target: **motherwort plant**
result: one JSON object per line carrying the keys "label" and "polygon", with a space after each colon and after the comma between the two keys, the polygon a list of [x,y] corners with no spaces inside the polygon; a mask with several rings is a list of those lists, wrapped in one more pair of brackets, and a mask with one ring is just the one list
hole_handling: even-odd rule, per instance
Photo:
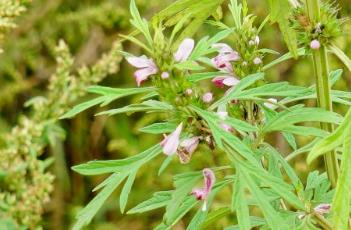
{"label": "motherwort plant", "polygon": [[[116,188],[124,182],[120,197],[120,208],[123,213],[139,168],[156,158],[164,158],[158,173],[173,173],[166,168],[176,158],[180,168],[193,160],[195,154],[205,158],[214,157],[224,159],[225,164],[203,165],[202,169],[174,175],[174,189],[166,191],[156,192],[153,197],[129,210],[127,214],[140,213],[160,208],[165,208],[164,218],[155,229],[170,229],[191,210],[196,210],[186,229],[199,229],[210,225],[220,218],[231,216],[229,229],[249,229],[256,227],[263,229],[347,229],[350,209],[350,195],[346,193],[350,187],[349,177],[350,155],[349,125],[350,115],[345,118],[332,111],[332,102],[349,105],[351,96],[348,92],[332,90],[332,85],[343,75],[341,70],[330,71],[328,61],[327,50],[333,51],[349,68],[351,61],[334,44],[336,38],[342,35],[341,26],[343,22],[333,4],[316,0],[299,1],[269,0],[270,15],[256,28],[255,16],[249,13],[246,1],[231,0],[228,6],[231,16],[231,26],[221,22],[217,8],[221,6],[223,0],[207,0],[199,1],[179,0],[154,16],[150,23],[141,17],[133,0],[130,5],[132,21],[135,31],[122,37],[141,47],[145,52],[141,55],[122,52],[128,62],[135,70],[134,75],[136,88],[113,88],[101,86],[92,86],[87,90],[100,96],[75,107],[61,118],[69,118],[90,107],[101,104],[105,105],[122,97],[139,94],[143,94],[139,102],[99,113],[98,115],[112,115],[124,113],[146,112],[159,114],[159,121],[142,128],[142,132],[159,135],[159,142],[143,152],[125,159],[93,161],[73,167],[76,172],[85,175],[111,174],[111,175],[93,190],[100,191],[90,203],[79,212],[74,228],[79,229],[90,223],[99,209]],[[286,82],[269,83],[265,78],[265,71],[291,58],[301,56],[312,57],[316,78],[316,84],[308,87],[294,86]],[[278,23],[290,52],[269,63],[264,60],[267,55],[277,55],[276,51],[261,47],[260,32],[269,20]],[[306,181],[302,181],[287,161],[303,153],[309,153],[308,162],[325,153],[326,173],[311,172]],[[286,158],[266,140],[270,133],[280,132],[294,151]],[[214,34],[195,41],[195,32],[204,21],[218,31]],[[295,136],[307,136],[312,139],[309,145],[297,146]],[[305,99],[317,100],[319,108],[307,107],[303,104]],[[231,195],[215,199],[227,189],[231,189]],[[343,157],[339,179],[339,156]],[[342,142],[345,147],[343,151],[336,149]],[[331,134],[335,125],[340,125],[335,134]],[[143,35],[144,41],[136,36]]]}

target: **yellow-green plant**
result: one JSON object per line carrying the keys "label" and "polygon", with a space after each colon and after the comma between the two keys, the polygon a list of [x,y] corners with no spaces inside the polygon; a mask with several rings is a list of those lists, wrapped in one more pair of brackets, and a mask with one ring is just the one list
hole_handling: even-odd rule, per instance
{"label": "yellow-green plant", "polygon": [[26,106],[30,106],[33,108],[30,115],[21,117],[17,126],[13,128],[11,132],[6,139],[6,147],[0,150],[0,226],[9,226],[15,229],[22,227],[27,228],[34,229],[40,225],[41,216],[44,211],[44,206],[50,199],[50,194],[53,189],[53,184],[54,176],[46,169],[52,162],[53,158],[43,159],[38,159],[45,151],[46,146],[57,137],[62,138],[63,134],[57,123],[59,117],[65,113],[71,104],[85,94],[85,88],[92,84],[96,84],[108,75],[118,72],[121,59],[121,46],[119,42],[115,42],[109,53],[105,54],[96,64],[91,67],[83,67],[78,69],[76,73],[72,73],[74,60],[70,53],[66,44],[61,40],[56,49],[56,54],[57,68],[55,74],[51,77],[47,97],[37,97],[27,102]]}
{"label": "yellow-green plant", "polygon": [[0,45],[5,35],[6,31],[15,27],[16,27],[16,23],[15,23],[14,19],[23,13],[26,9],[26,4],[31,1],[29,0],[2,0],[0,3]]}

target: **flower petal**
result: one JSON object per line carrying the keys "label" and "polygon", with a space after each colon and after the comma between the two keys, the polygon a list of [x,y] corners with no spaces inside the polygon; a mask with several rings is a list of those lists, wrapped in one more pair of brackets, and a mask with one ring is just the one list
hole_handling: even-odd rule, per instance
{"label": "flower petal", "polygon": [[206,194],[204,190],[202,189],[196,188],[198,189],[193,189],[191,194],[194,195],[195,195],[196,199],[199,200],[204,200],[206,196]]}
{"label": "flower petal", "polygon": [[194,137],[188,138],[182,141],[180,145],[182,147],[187,151],[187,153],[191,154],[197,149],[200,139],[200,138],[196,136]]}
{"label": "flower petal", "polygon": [[330,204],[324,203],[325,204],[320,204],[314,208],[314,211],[319,214],[322,215],[324,214],[328,214],[330,212],[331,206]]}
{"label": "flower petal", "polygon": [[206,192],[207,196],[211,191],[216,179],[215,180],[215,175],[213,171],[210,169],[206,168],[203,170],[204,180],[204,191]]}
{"label": "flower petal", "polygon": [[212,49],[213,48],[217,49],[219,53],[230,53],[234,51],[228,44],[224,43],[216,43],[212,45]]}
{"label": "flower petal", "polygon": [[132,56],[134,57],[128,57],[125,59],[129,62],[128,63],[137,68],[144,68],[148,67],[155,66],[154,61],[153,63],[152,59],[148,59],[145,55],[138,57]]}
{"label": "flower petal", "polygon": [[136,79],[137,85],[140,86],[142,82],[146,80],[151,75],[156,74],[158,70],[155,68],[151,67],[147,67],[147,68],[140,69],[136,71],[135,71],[134,75]]}
{"label": "flower petal", "polygon": [[191,53],[194,47],[195,43],[193,39],[187,38],[183,40],[181,44],[180,44],[178,49],[174,55],[174,59],[178,62],[183,62],[187,60]]}
{"label": "flower petal", "polygon": [[164,154],[169,155],[167,156],[172,155],[176,153],[179,145],[180,140],[179,140],[182,129],[182,123],[180,123],[174,132],[173,132],[168,136],[166,136],[164,140],[161,142],[161,146],[162,144]]}
{"label": "flower petal", "polygon": [[212,81],[216,87],[221,88],[225,87],[224,86],[223,81],[224,81],[226,77],[222,76],[218,76],[214,78],[213,77]]}
{"label": "flower petal", "polygon": [[227,86],[235,86],[240,82],[237,78],[233,77],[228,77],[223,80],[223,84]]}

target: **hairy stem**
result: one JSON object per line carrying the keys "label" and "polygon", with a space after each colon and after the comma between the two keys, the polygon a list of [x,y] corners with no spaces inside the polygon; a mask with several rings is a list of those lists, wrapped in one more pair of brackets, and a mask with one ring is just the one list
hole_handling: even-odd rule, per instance
{"label": "hairy stem", "polygon": [[[325,46],[321,45],[320,49],[312,51],[312,57],[313,61],[314,71],[316,78],[317,98],[318,102],[318,106],[329,111],[333,111],[332,105],[331,94],[331,89],[329,79],[329,65],[328,61],[327,50]],[[339,170],[336,152],[332,151],[324,155],[325,164],[327,173],[333,187],[336,186]],[[306,5],[309,18],[312,23],[315,27],[320,20],[320,0],[306,0]],[[334,128],[332,124],[328,123],[321,123],[322,129],[329,132],[333,132]]]}

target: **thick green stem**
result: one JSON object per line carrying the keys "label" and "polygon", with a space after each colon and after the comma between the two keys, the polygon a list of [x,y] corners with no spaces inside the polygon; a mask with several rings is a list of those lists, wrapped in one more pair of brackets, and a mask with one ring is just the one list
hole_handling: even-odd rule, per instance
{"label": "thick green stem", "polygon": [[[315,75],[316,77],[316,82],[317,94],[318,106],[329,111],[333,111],[332,105],[331,94],[331,90],[329,78],[329,65],[328,61],[327,50],[325,46],[321,45],[320,49],[312,51],[312,55]],[[328,153],[324,156],[326,168],[327,173],[333,187],[335,187],[338,178],[339,168],[336,152],[333,151]],[[309,16],[311,22],[315,27],[320,20],[320,4],[319,0],[306,0],[306,5]],[[322,129],[329,132],[333,132],[334,128],[332,124],[328,123],[321,123]]]}

